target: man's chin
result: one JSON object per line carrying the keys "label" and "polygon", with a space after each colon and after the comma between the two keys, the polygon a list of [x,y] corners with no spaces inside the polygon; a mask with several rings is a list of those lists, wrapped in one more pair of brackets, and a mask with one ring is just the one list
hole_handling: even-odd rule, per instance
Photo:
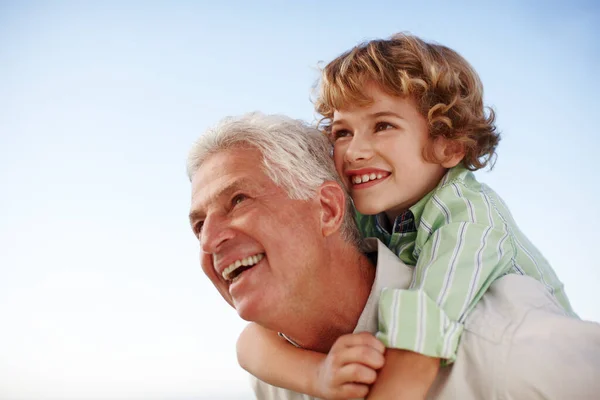
{"label": "man's chin", "polygon": [[234,308],[236,308],[234,301],[230,293],[229,292],[228,287],[221,285],[219,281],[219,284],[215,284],[216,287],[220,294],[227,303]]}
{"label": "man's chin", "polygon": [[237,302],[234,298],[233,305],[241,319],[251,322],[256,322],[262,320],[264,312],[261,312],[260,307],[256,302],[249,299],[243,299]]}

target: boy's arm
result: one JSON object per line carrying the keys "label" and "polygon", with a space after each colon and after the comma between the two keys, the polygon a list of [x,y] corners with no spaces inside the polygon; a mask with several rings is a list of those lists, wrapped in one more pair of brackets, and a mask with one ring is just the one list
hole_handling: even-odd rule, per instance
{"label": "boy's arm", "polygon": [[426,356],[411,351],[394,349],[387,349],[385,355],[385,364],[379,373],[377,380],[371,389],[367,398],[369,400],[395,399],[408,400],[421,400],[425,398],[438,373],[440,363],[439,359]]}
{"label": "boy's arm", "polygon": [[321,353],[299,349],[289,344],[275,332],[268,330],[255,323],[249,323],[238,339],[236,348],[238,360],[241,367],[259,379],[269,384],[298,392],[316,396],[314,385],[321,362],[325,359],[326,355]]}
{"label": "boy's arm", "polygon": [[383,288],[380,295],[379,312],[379,329],[377,336],[386,347],[413,351],[430,357],[439,358],[446,362],[454,362],[465,319],[494,280],[506,273],[511,267],[512,250],[505,230],[491,227],[487,225],[467,222],[447,223],[436,229],[422,247],[414,271],[410,289]]}
{"label": "boy's arm", "polygon": [[383,353],[385,349],[379,340],[369,333],[348,334],[338,338],[327,355],[294,347],[275,333],[252,322],[245,328],[237,342],[238,361],[243,368],[259,379],[269,384],[302,393],[315,397],[331,399],[343,399],[363,397],[368,393],[369,387],[376,379],[376,371],[384,364]]}
{"label": "boy's arm", "polygon": [[[439,190],[425,208],[421,217],[421,237],[417,240],[418,254],[413,279],[409,289],[384,288],[381,293],[379,308],[379,331],[376,335],[387,347],[421,354],[422,360],[440,360],[444,363],[452,363],[455,358],[465,319],[495,279],[509,271],[512,266],[510,262],[514,249],[505,226],[492,218],[486,199],[479,193],[457,184],[451,184]],[[429,385],[416,384],[412,385],[408,381],[408,387],[429,389]],[[391,363],[386,359],[386,371],[392,370]],[[433,370],[438,371],[439,365],[431,364]],[[431,375],[424,373],[423,378]],[[386,380],[381,379],[382,386]]]}

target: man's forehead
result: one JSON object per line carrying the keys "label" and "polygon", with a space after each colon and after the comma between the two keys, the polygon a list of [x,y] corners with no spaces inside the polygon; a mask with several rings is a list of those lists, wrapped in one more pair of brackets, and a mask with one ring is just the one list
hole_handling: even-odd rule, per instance
{"label": "man's forehead", "polygon": [[190,211],[190,220],[192,221],[201,218],[204,213],[204,209],[211,204],[218,204],[228,200],[234,193],[239,192],[253,193],[261,190],[260,185],[255,181],[246,176],[239,176],[228,179],[216,178],[206,186],[199,185],[195,185],[192,194],[192,199]]}
{"label": "man's forehead", "polygon": [[227,170],[227,171],[243,169],[253,165],[256,166],[262,161],[262,154],[256,147],[243,145],[239,144],[232,147],[218,150],[207,155],[197,169],[195,175],[206,173],[214,173],[214,170],[221,171]]}
{"label": "man's forehead", "polygon": [[264,179],[257,179],[259,174],[263,173],[259,167],[256,171],[239,170],[212,176],[208,175],[199,176],[197,173],[192,181],[192,202],[202,202],[205,200],[217,200],[221,197],[225,197],[230,194],[237,191],[253,191],[260,190],[264,185]]}
{"label": "man's forehead", "polygon": [[199,183],[198,190],[210,198],[226,196],[240,190],[249,191],[258,190],[264,186],[262,178],[259,180],[255,179],[257,173],[242,171],[241,172],[227,176],[216,177],[213,179],[209,179],[205,184]]}
{"label": "man's forehead", "polygon": [[256,192],[264,191],[267,186],[275,185],[265,173],[260,163],[257,163],[256,149],[234,149],[217,153],[208,157],[198,168],[192,179],[192,211],[202,208],[213,202],[221,200],[237,191]]}
{"label": "man's forehead", "polygon": [[256,148],[243,148],[237,147],[230,149],[222,150],[207,156],[205,160],[198,167],[192,177],[192,191],[199,191],[197,190],[205,191],[209,187],[219,190],[219,186],[227,186],[238,180],[242,180],[251,175],[258,176],[263,173],[260,161],[260,154]]}

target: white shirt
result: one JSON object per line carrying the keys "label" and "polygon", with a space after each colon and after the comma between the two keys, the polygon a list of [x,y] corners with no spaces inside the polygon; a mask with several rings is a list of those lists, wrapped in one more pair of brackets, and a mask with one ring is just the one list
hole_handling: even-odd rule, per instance
{"label": "white shirt", "polygon": [[[427,398],[438,400],[501,400],[542,399],[551,400],[574,399],[600,399],[600,325],[567,316],[558,302],[541,283],[527,276],[509,274],[495,281],[490,287],[467,319],[455,362],[449,366],[441,368]],[[354,331],[376,333],[378,326],[378,312],[379,294],[384,287],[407,288],[412,278],[412,269],[405,265],[386,247],[376,239],[366,239],[371,250],[377,249],[378,255],[376,276],[368,299]],[[311,396],[272,386],[251,376],[251,383],[258,400],[317,400]]]}

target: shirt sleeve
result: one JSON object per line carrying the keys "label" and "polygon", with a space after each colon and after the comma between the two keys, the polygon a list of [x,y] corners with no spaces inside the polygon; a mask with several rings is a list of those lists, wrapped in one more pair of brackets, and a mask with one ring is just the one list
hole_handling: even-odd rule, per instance
{"label": "shirt sleeve", "polygon": [[458,184],[449,184],[447,188],[440,189],[425,208],[420,223],[425,224],[421,229],[426,234],[421,234],[421,244],[418,233],[415,249],[419,253],[410,288],[405,290],[386,288],[381,291],[379,309],[379,327],[378,338],[388,347],[409,350],[450,362],[454,361],[465,318],[494,280],[510,270],[513,249],[506,225],[493,214],[493,205],[479,192],[472,192]]}

